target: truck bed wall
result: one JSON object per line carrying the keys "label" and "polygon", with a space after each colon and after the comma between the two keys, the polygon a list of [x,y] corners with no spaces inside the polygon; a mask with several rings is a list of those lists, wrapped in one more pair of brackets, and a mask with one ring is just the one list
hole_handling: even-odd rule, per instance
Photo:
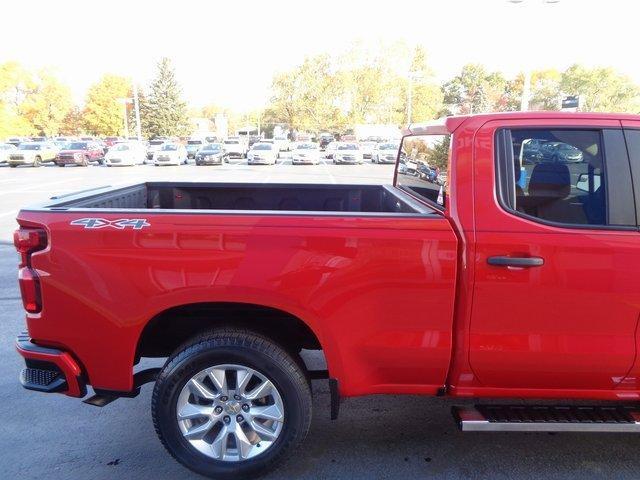
{"label": "truck bed wall", "polygon": [[74,198],[63,199],[47,207],[55,208],[124,209],[169,209],[192,210],[268,211],[351,212],[374,213],[434,213],[431,209],[412,200],[409,196],[390,186],[366,185],[283,185],[168,183],[148,183],[126,187],[113,189]]}

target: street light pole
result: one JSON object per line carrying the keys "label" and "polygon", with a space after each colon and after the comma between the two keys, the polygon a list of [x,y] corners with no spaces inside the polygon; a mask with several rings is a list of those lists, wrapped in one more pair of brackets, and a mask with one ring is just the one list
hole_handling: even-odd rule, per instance
{"label": "street light pole", "polygon": [[127,105],[133,102],[131,98],[119,98],[118,101],[123,104],[124,129],[124,133],[125,137],[129,137],[128,124]]}
{"label": "street light pole", "polygon": [[134,80],[133,85],[133,96],[134,106],[136,125],[136,132],[137,140],[140,141],[141,139],[141,131],[140,114],[139,103],[138,88],[136,83]]}
{"label": "street light pole", "polygon": [[412,107],[413,85],[413,81],[411,76],[409,76],[408,84],[407,105],[407,125],[411,125],[412,113]]}

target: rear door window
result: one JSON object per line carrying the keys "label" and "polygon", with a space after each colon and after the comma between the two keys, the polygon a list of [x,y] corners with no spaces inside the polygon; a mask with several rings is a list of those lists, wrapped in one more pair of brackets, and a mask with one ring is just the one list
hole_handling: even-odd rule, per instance
{"label": "rear door window", "polygon": [[498,170],[499,197],[504,207],[516,213],[546,223],[585,226],[635,226],[635,207],[629,166],[622,131],[613,129],[541,129],[505,129],[498,132],[496,139],[496,150],[498,154]]}

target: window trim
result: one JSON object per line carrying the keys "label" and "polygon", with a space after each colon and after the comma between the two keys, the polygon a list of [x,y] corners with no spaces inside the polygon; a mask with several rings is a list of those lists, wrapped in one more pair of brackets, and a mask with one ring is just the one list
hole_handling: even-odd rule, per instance
{"label": "window trim", "polygon": [[[607,222],[609,218],[610,192],[608,187],[609,181],[607,154],[607,143],[605,139],[605,130],[620,132],[624,143],[623,127],[618,128],[591,126],[556,126],[552,125],[546,126],[537,125],[535,126],[508,126],[498,127],[494,135],[494,166],[495,172],[494,179],[495,183],[494,190],[496,199],[501,209],[510,214],[543,225],[565,229],[616,231],[638,231],[635,200],[633,195],[632,174],[628,151],[624,150],[626,161],[620,162],[627,167],[631,197],[634,201],[631,211],[626,213],[635,220],[632,225],[607,225],[577,224],[558,222],[544,219],[518,211],[505,201],[505,195],[509,195],[504,186],[504,175],[510,171],[511,178],[515,178],[513,170],[513,149],[510,144],[512,130],[568,130],[597,131],[599,138],[599,142],[602,154],[607,204],[606,210]],[[510,162],[511,168],[503,165],[505,155]],[[515,200],[515,180],[513,186],[513,197]],[[508,139],[510,148],[505,148]],[[508,137],[504,132],[504,131],[508,131]],[[626,142],[622,145],[626,147]]]}
{"label": "window trim", "polygon": [[421,202],[438,211],[444,213],[448,205],[449,197],[446,190],[442,191],[445,195],[446,200],[444,205],[441,205],[434,201],[414,193],[407,187],[398,183],[398,171],[400,163],[400,156],[402,152],[402,147],[406,138],[429,136],[429,135],[440,136],[449,136],[449,147],[447,171],[447,181],[449,181],[451,177],[451,161],[454,137],[453,133],[441,134],[437,134],[412,134],[403,136],[400,143],[396,158],[396,163],[394,171],[394,186],[418,201]]}

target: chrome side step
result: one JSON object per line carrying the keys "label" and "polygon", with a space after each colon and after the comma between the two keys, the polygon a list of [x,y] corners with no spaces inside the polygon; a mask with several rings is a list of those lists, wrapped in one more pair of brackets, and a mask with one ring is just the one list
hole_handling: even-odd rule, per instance
{"label": "chrome side step", "polygon": [[473,407],[453,407],[452,412],[462,431],[486,432],[491,431],[514,432],[617,432],[621,433],[640,432],[640,410],[616,406],[559,406],[499,405],[477,405]]}

